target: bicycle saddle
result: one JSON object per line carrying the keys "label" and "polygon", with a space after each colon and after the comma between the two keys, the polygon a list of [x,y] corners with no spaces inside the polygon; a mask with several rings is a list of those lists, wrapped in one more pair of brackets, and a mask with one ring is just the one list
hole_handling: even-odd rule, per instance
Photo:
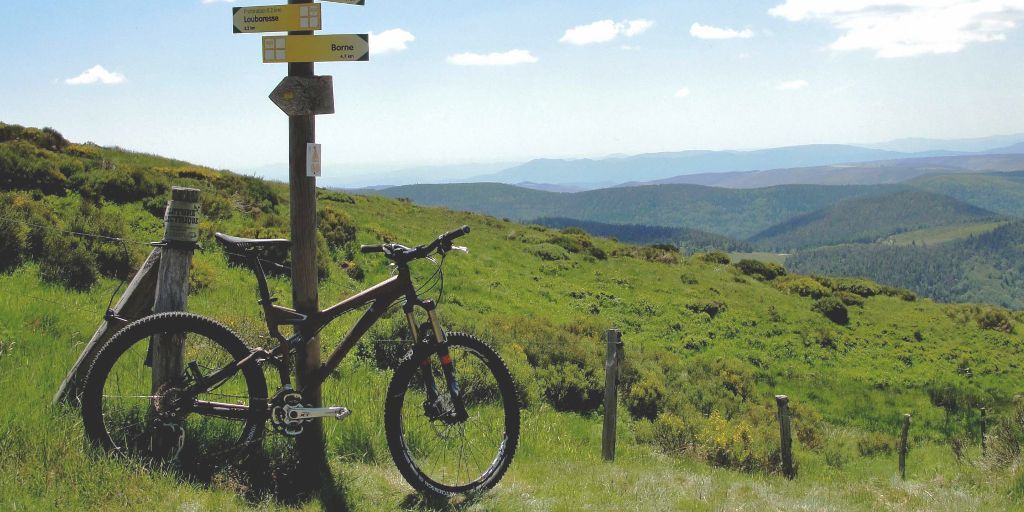
{"label": "bicycle saddle", "polygon": [[220,233],[215,233],[215,237],[219,243],[229,248],[239,250],[278,247],[287,247],[291,245],[290,241],[286,239],[255,239],[236,237]]}

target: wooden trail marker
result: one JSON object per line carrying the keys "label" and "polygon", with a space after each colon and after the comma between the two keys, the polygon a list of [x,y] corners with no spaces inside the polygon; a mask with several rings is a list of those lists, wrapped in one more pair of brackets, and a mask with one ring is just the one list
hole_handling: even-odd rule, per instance
{"label": "wooden trail marker", "polygon": [[[189,286],[189,273],[195,243],[198,239],[198,210],[200,191],[197,189],[173,187],[171,199],[166,207],[164,244],[157,279],[156,293],[153,308],[154,313],[185,311]],[[152,384],[154,393],[164,384],[171,381],[183,373],[184,341],[180,335],[156,335],[151,342],[153,377]]]}
{"label": "wooden trail marker", "polygon": [[272,102],[289,116],[334,114],[335,110],[333,90],[333,80],[331,76],[300,77],[294,76],[288,76],[282,80],[269,96]]}
{"label": "wooden trail marker", "polygon": [[284,32],[298,30],[322,30],[321,6],[316,4],[308,5],[283,5],[240,7],[233,8],[232,24],[234,33]]}
{"label": "wooden trail marker", "polygon": [[604,421],[602,435],[602,452],[604,460],[613,461],[615,457],[616,443],[617,399],[617,385],[624,356],[623,343],[621,339],[621,332],[615,329],[606,331],[607,351],[605,365]]}
{"label": "wooden trail marker", "polygon": [[904,414],[899,452],[899,469],[901,477],[904,481],[906,478],[906,460],[909,449],[908,441],[908,437],[911,420],[911,414]]}
{"label": "wooden trail marker", "polygon": [[149,255],[127,287],[118,301],[93,335],[61,384],[53,399],[53,404],[66,403],[77,405],[82,382],[96,352],[101,347],[119,330],[129,322],[149,314],[153,306],[157,280],[157,273],[161,256],[161,248],[155,248]]}
{"label": "wooden trail marker", "polygon": [[788,406],[789,398],[785,395],[776,395],[776,400],[778,408],[778,417],[780,426],[781,450],[784,477],[792,480],[795,476],[792,452],[792,441],[790,415]]}
{"label": "wooden trail marker", "polygon": [[369,61],[369,34],[337,34],[335,35],[307,35],[263,36],[263,63],[294,63],[344,61]]}

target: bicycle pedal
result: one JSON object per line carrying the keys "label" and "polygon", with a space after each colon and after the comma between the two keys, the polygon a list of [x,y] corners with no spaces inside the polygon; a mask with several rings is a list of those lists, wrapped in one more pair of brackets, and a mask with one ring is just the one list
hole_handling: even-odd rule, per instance
{"label": "bicycle pedal", "polygon": [[335,419],[339,421],[343,420],[351,415],[351,410],[345,407],[340,407],[336,409],[335,415]]}

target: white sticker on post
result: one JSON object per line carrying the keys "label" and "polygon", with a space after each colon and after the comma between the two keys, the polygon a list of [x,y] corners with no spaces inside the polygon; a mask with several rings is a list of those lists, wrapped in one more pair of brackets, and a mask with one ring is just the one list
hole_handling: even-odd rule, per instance
{"label": "white sticker on post", "polygon": [[322,169],[322,157],[321,144],[313,143],[307,143],[306,150],[306,173],[307,177],[320,177]]}

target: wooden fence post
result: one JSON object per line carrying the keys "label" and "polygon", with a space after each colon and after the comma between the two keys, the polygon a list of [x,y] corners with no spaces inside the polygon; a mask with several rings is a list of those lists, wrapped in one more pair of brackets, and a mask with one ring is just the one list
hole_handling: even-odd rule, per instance
{"label": "wooden fence post", "polygon": [[[200,191],[196,189],[173,187],[171,199],[166,207],[164,245],[160,260],[153,311],[159,313],[185,311],[189,286],[189,272],[195,243],[198,239],[198,211]],[[151,341],[152,359],[152,390],[155,394],[161,386],[182,374],[184,354],[184,338],[179,334],[155,335]]]}
{"label": "wooden fence post", "polygon": [[624,355],[623,345],[620,331],[612,329],[607,331],[606,335],[607,345],[607,351],[605,365],[605,378],[604,415],[602,442],[603,459],[607,461],[613,461],[615,457],[617,410],[617,385],[621,369],[621,365]]}
{"label": "wooden fence post", "polygon": [[66,403],[77,405],[84,372],[88,369],[95,354],[111,337],[127,323],[150,313],[153,306],[161,251],[159,247],[153,249],[116,304],[108,313],[70,370],[53,398],[53,404]]}
{"label": "wooden fence post", "polygon": [[985,407],[980,407],[981,419],[981,442],[982,452],[983,456],[986,455],[987,449],[987,419],[986,414],[987,412]]}
{"label": "wooden fence post", "polygon": [[781,450],[784,477],[792,480],[795,476],[793,463],[790,415],[788,406],[789,398],[785,395],[776,395],[776,400],[778,408],[778,417],[780,426]]}
{"label": "wooden fence post", "polygon": [[906,459],[909,448],[908,443],[908,437],[911,420],[911,414],[904,414],[899,453],[899,469],[902,479],[906,480]]}

